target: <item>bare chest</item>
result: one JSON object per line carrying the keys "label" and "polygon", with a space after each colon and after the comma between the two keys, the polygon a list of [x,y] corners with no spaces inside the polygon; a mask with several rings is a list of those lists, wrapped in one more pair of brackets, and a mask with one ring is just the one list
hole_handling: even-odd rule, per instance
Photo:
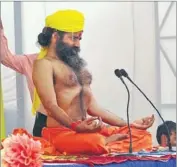
{"label": "bare chest", "polygon": [[86,87],[90,85],[92,81],[92,76],[87,69],[84,69],[78,72],[75,72],[69,67],[64,64],[60,64],[60,66],[59,68],[56,64],[54,67],[53,78],[54,84],[59,84],[66,87],[74,87],[78,86],[83,87],[87,86]]}

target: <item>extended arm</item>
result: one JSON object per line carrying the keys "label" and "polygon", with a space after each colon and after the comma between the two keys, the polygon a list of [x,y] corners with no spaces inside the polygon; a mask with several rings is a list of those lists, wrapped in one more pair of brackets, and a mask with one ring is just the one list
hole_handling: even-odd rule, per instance
{"label": "extended arm", "polygon": [[0,18],[0,62],[7,67],[8,67],[22,74],[24,74],[26,66],[28,65],[32,66],[34,60],[36,59],[37,55],[38,54],[21,55],[16,55],[11,52],[8,47],[8,42],[6,37],[5,37],[1,20]]}
{"label": "extended arm", "polygon": [[99,106],[96,101],[94,97],[92,95],[92,99],[90,105],[88,109],[88,113],[89,115],[101,117],[104,122],[109,124],[113,126],[117,126],[122,127],[127,125],[126,121],[125,121],[119,117],[112,113],[107,110],[104,109]]}

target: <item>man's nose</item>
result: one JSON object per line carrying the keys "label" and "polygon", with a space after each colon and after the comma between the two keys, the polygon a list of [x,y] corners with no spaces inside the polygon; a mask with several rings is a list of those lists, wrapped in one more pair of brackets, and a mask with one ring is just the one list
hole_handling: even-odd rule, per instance
{"label": "man's nose", "polygon": [[74,46],[79,48],[80,46],[80,40],[78,40],[74,42]]}

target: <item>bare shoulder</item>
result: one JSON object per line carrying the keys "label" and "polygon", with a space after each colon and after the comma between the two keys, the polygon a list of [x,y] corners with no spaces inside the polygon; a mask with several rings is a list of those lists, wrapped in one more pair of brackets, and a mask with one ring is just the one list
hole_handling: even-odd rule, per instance
{"label": "bare shoulder", "polygon": [[33,66],[33,70],[36,69],[40,68],[41,69],[52,68],[52,62],[50,60],[43,58],[45,59],[35,60]]}
{"label": "bare shoulder", "polygon": [[53,71],[52,63],[51,62],[44,58],[45,59],[36,60],[34,61],[32,75],[33,80],[36,80],[37,78],[37,80],[42,77],[46,77],[52,75]]}

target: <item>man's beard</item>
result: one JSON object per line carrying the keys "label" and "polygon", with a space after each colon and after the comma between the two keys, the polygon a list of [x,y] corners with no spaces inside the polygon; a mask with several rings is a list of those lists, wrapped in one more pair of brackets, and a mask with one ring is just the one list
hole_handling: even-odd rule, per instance
{"label": "man's beard", "polygon": [[57,55],[59,58],[61,60],[66,64],[72,68],[75,72],[80,72],[80,71],[84,66],[85,68],[86,63],[84,59],[83,59],[79,56],[80,48],[78,47],[71,47],[62,41],[60,40],[58,40],[56,44],[56,51]]}

